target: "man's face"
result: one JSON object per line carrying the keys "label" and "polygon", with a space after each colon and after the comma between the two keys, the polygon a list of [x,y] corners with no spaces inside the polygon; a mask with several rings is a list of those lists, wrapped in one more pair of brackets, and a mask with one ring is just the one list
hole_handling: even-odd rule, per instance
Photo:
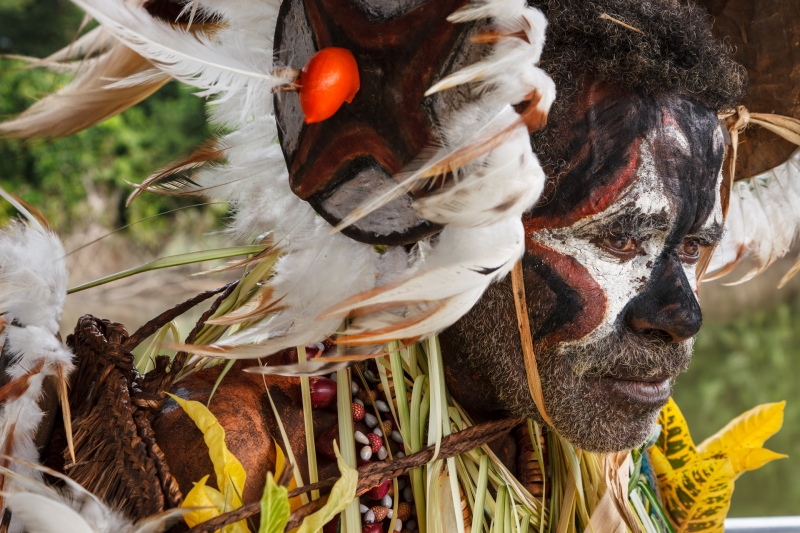
{"label": "man's face", "polygon": [[[567,165],[526,220],[527,250],[523,265],[531,326],[547,410],[557,430],[577,446],[594,451],[610,451],[633,447],[646,439],[661,407],[667,402],[674,378],[689,366],[693,338],[703,321],[698,302],[695,269],[702,250],[719,240],[723,221],[718,198],[724,149],[722,132],[714,112],[686,98],[647,99],[598,86],[588,86],[577,105],[575,120],[564,132],[563,159]],[[472,361],[472,371],[491,383],[501,407],[522,415],[538,416],[529,394],[518,340],[512,341],[517,319],[500,310],[507,309],[508,292],[494,289],[454,332],[462,346],[477,334],[494,340],[480,343],[482,354],[470,349],[462,352]],[[495,318],[489,326],[480,305],[494,307]]]}

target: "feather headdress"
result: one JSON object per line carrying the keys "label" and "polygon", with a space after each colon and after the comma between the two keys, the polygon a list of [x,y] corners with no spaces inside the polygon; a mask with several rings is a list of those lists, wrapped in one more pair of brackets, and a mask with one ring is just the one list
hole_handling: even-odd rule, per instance
{"label": "feather headdress", "polygon": [[[418,216],[442,227],[441,232],[409,248],[395,247],[380,250],[339,233],[291,190],[288,170],[278,143],[278,130],[272,110],[272,91],[291,82],[287,69],[276,68],[270,52],[281,1],[223,3],[217,0],[199,0],[190,7],[217,21],[213,34],[191,34],[183,25],[153,17],[143,5],[121,0],[74,0],[103,27],[101,34],[149,67],[104,88],[108,93],[163,81],[165,75],[197,88],[200,96],[212,97],[211,122],[232,132],[213,142],[215,157],[169,167],[177,171],[200,167],[189,182],[181,182],[180,192],[229,202],[235,214],[230,231],[236,238],[249,241],[267,238],[280,253],[271,278],[259,288],[257,309],[242,319],[249,327],[213,345],[192,347],[194,353],[231,358],[260,357],[293,346],[313,344],[337,332],[346,318],[349,325],[340,336],[341,344],[378,345],[396,338],[413,339],[424,337],[451,325],[475,304],[489,284],[505,276],[524,253],[524,236],[520,216],[537,202],[546,178],[529,143],[528,133],[543,126],[556,93],[552,80],[536,66],[544,46],[545,16],[522,0],[489,0],[467,3],[448,18],[454,25],[484,21],[490,30],[474,38],[489,50],[482,59],[438,81],[428,92],[446,91],[466,83],[476,87],[478,98],[442,118],[438,144],[422,152],[412,169],[398,175],[398,186],[365,202],[340,224],[342,228],[412,189],[435,184],[445,184],[412,205]],[[167,170],[143,185],[141,190],[174,190]],[[305,367],[304,372],[330,371],[330,363]],[[93,74],[102,77],[102,55]],[[155,68],[159,74],[142,77]]]}
{"label": "feather headdress", "polygon": [[[38,403],[42,395],[45,380],[49,377],[55,378],[65,406],[67,380],[73,367],[72,354],[57,337],[59,321],[66,293],[67,272],[64,263],[64,251],[58,238],[11,196],[0,188],[0,194],[12,203],[27,218],[26,222],[16,221],[0,233],[0,308],[3,331],[3,358],[6,364],[0,396],[0,454],[33,462],[37,461],[39,455],[33,440],[44,414]],[[21,463],[8,464],[6,460],[0,458],[0,465],[16,470],[23,468],[28,476],[38,474]],[[0,487],[4,486],[6,479],[1,477]],[[12,522],[12,529],[20,525]]]}

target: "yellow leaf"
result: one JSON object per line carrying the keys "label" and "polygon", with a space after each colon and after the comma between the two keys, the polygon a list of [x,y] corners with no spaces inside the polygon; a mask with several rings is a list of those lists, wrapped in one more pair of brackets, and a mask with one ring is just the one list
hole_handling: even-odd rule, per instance
{"label": "yellow leaf", "polygon": [[220,515],[217,507],[209,494],[210,488],[205,485],[209,475],[205,475],[199,482],[195,483],[191,491],[187,494],[181,507],[188,508],[197,508],[184,516],[184,520],[189,527],[193,527],[198,524]]}
{"label": "yellow leaf", "polygon": [[[283,451],[273,437],[274,444],[276,452],[275,476],[279,477],[282,475],[284,468],[291,468],[291,465],[287,465],[285,456]],[[289,500],[291,513],[302,506],[302,500],[300,496],[297,496]],[[292,477],[287,488],[290,492],[297,488],[296,478]]]}
{"label": "yellow leaf", "polygon": [[779,459],[786,458],[786,455],[777,453],[767,449],[758,447],[759,448],[740,448],[726,455],[731,461],[735,477],[739,477],[744,472],[758,469],[770,462]]}
{"label": "yellow leaf", "polygon": [[765,404],[756,407],[744,413],[730,422],[718,432],[703,442],[698,448],[698,452],[705,458],[724,456],[735,450],[743,448],[759,448],[782,427],[785,402]]}
{"label": "yellow leaf", "polygon": [[265,487],[261,501],[261,519],[259,533],[283,533],[291,514],[288,496],[288,491],[286,487],[278,486],[271,472],[267,472]]}
{"label": "yellow leaf", "polygon": [[658,422],[661,426],[662,431],[655,445],[669,462],[673,469],[679,469],[696,460],[697,452],[689,431],[687,423],[676,403],[671,397],[660,413]]}
{"label": "yellow leaf", "polygon": [[653,468],[660,484],[671,477],[673,474],[673,469],[669,462],[659,448],[654,446],[648,450]]}
{"label": "yellow leaf", "polygon": [[316,533],[335,516],[344,510],[353,500],[355,496],[358,480],[358,473],[356,469],[350,467],[341,456],[336,442],[334,442],[334,450],[341,476],[336,482],[332,489],[327,501],[322,509],[306,517],[303,521],[297,533]]}
{"label": "yellow leaf", "polygon": [[223,512],[239,508],[242,504],[241,496],[243,492],[246,480],[246,472],[236,457],[228,451],[225,441],[225,431],[211,412],[200,402],[184,400],[173,395],[169,394],[191,418],[204,435],[204,439],[209,451],[209,456],[214,466],[219,491],[226,497]]}
{"label": "yellow leaf", "polygon": [[698,461],[676,471],[660,484],[666,510],[676,527],[676,533],[691,533],[698,532],[711,533],[724,531],[724,521],[728,512],[734,487],[734,471],[729,459],[715,459]]}

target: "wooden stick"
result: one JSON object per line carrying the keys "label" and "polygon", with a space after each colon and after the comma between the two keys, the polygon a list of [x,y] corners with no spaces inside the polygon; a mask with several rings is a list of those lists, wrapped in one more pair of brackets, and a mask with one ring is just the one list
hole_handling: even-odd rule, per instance
{"label": "wooden stick", "polygon": [[515,303],[518,325],[529,389],[535,404],[544,421],[551,427],[555,427],[546,410],[539,372],[534,351],[526,300],[522,263],[520,260],[515,266],[511,273],[512,287]]}

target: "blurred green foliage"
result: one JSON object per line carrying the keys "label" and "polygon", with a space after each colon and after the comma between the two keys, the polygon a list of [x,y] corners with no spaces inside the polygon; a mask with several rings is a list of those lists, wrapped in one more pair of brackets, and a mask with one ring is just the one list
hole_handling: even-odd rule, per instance
{"label": "blurred green foliage", "polygon": [[791,456],[787,459],[774,462],[757,471],[744,474],[736,483],[730,516],[800,515],[800,368],[800,296],[773,309],[749,314],[744,308],[742,317],[730,324],[705,324],[697,338],[695,353],[690,370],[679,378],[674,397],[686,417],[696,444],[717,431],[739,414],[759,404],[787,400],[784,425],[781,431],[767,442],[765,447]]}
{"label": "blurred green foliage", "polygon": [[[162,165],[187,154],[211,134],[205,120],[205,101],[192,95],[190,88],[171,82],[153,96],[118,116],[68,138],[51,141],[20,141],[0,138],[0,184],[42,210],[61,235],[79,232],[90,223],[99,223],[108,228],[115,228],[139,219],[200,201],[145,195],[126,210],[124,202],[131,189],[123,180],[138,182]],[[43,57],[68,44],[73,39],[82,19],[82,13],[67,0],[0,0],[0,52]],[[59,88],[69,81],[69,77],[35,69],[21,69],[23,63],[0,58],[0,116],[7,118],[24,110],[36,99]],[[155,251],[176,229],[171,222],[174,217],[168,214],[129,229],[132,244]],[[201,231],[211,229],[220,216],[203,216],[204,224],[180,230]],[[12,214],[11,208],[5,204],[0,210],[0,219]]]}

